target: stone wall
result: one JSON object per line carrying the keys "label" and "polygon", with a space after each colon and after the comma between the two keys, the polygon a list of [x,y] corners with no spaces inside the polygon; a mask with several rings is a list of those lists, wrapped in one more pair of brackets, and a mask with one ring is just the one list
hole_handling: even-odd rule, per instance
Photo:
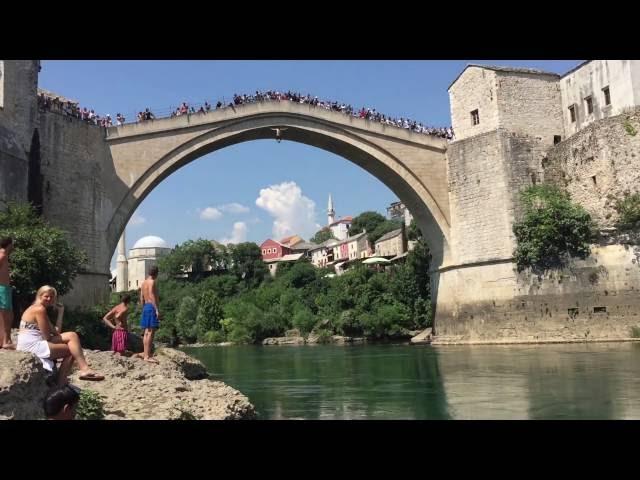
{"label": "stone wall", "polygon": [[0,107],[0,173],[0,208],[3,208],[7,201],[27,201],[29,151],[31,147],[37,113],[36,100],[38,61],[3,61],[2,74],[0,78],[2,85],[2,103]]}
{"label": "stone wall", "polygon": [[547,145],[553,145],[555,135],[563,136],[564,132],[561,107],[560,90],[557,77],[537,74],[531,74],[508,72],[497,72],[497,101],[499,120],[499,128],[503,128],[519,135],[531,136],[542,141]]}
{"label": "stone wall", "polygon": [[441,284],[445,283],[450,296],[438,304],[439,316],[447,320],[436,323],[436,343],[529,342],[606,340],[629,339],[632,335],[631,327],[640,327],[640,297],[637,290],[640,285],[640,247],[631,245],[594,246],[591,256],[584,260],[573,260],[566,268],[538,274],[528,270],[518,273],[513,264],[505,263],[440,273]]}
{"label": "stone wall", "polygon": [[519,191],[537,179],[545,149],[540,141],[525,137],[518,137],[503,130],[497,130],[452,143],[447,153],[448,161],[451,214],[452,264],[462,264],[511,258],[516,245],[512,229],[514,219],[519,203]]}
{"label": "stone wall", "polygon": [[[497,98],[497,84],[496,73],[491,70],[471,66],[466,69],[449,89],[452,126],[456,135],[456,139],[460,140],[494,130],[499,126]],[[479,112],[480,123],[476,125],[472,124],[471,112],[476,108]]]}
{"label": "stone wall", "polygon": [[86,252],[88,259],[87,272],[76,280],[74,285],[82,285],[82,289],[65,298],[66,303],[77,305],[93,305],[105,299],[108,294],[109,266],[105,259],[110,259],[114,252],[108,250],[104,234],[104,229],[115,207],[110,201],[108,193],[110,173],[110,156],[104,138],[104,129],[69,117],[48,112],[40,114],[38,121],[41,147],[41,170],[44,178],[43,191],[44,204],[43,213],[47,221],[68,232],[73,243]]}
{"label": "stone wall", "polygon": [[[544,181],[555,184],[569,192],[573,201],[585,207],[601,228],[613,227],[619,216],[614,208],[616,199],[622,199],[625,191],[640,193],[640,107],[629,113],[604,119],[590,125],[568,139],[550,149],[544,163]],[[630,126],[639,133],[632,135],[625,129],[625,124]]]}

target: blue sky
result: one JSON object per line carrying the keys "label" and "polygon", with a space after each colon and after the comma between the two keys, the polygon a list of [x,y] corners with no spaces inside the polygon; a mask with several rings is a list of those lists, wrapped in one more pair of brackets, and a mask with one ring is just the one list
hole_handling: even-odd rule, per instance
{"label": "blue sky", "polygon": [[[136,112],[148,107],[156,111],[166,111],[183,101],[200,103],[224,98],[228,102],[234,93],[248,93],[270,89],[299,91],[326,99],[374,108],[387,115],[408,117],[433,126],[449,126],[450,118],[447,88],[468,63],[538,68],[562,74],[578,64],[580,60],[556,61],[457,60],[453,61],[43,61],[39,81],[41,87],[73,99],[103,115],[122,113],[131,121]],[[262,241],[288,229],[294,229],[307,239],[315,232],[315,225],[326,225],[327,196],[332,193],[337,216],[356,215],[368,209],[385,214],[387,206],[398,198],[377,179],[343,158],[309,146],[285,141],[279,144],[271,140],[260,140],[233,146],[202,157],[176,172],[154,189],[138,208],[127,229],[127,248],[144,235],[158,235],[172,245],[200,237],[219,240]],[[284,201],[289,203],[290,208],[277,208]]]}

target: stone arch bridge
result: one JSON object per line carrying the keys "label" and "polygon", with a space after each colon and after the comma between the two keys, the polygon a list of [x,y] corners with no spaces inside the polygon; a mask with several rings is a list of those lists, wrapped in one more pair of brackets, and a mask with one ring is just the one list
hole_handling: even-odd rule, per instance
{"label": "stone arch bridge", "polygon": [[337,154],[366,170],[391,189],[410,210],[428,241],[433,256],[431,282],[438,332],[453,336],[473,332],[485,332],[484,320],[500,323],[502,313],[520,322],[520,293],[512,260],[514,242],[511,228],[516,204],[514,199],[526,179],[527,149],[520,148],[505,132],[498,130],[449,144],[446,140],[308,105],[285,101],[269,101],[103,129],[51,112],[37,110],[37,61],[2,62],[0,89],[0,202],[32,200],[42,205],[44,217],[51,223],[69,232],[72,241],[87,252],[89,263],[64,301],[71,305],[93,305],[105,299],[111,257],[128,220],[145,197],[168,175],[199,157],[228,146],[257,139],[275,139],[275,128],[284,127],[283,140],[303,143]]}
{"label": "stone arch bridge", "polygon": [[112,252],[128,220],[142,200],[164,179],[179,168],[204,155],[231,145],[258,139],[276,139],[276,127],[287,128],[282,133],[282,139],[302,143],[329,151],[354,163],[373,175],[392,190],[409,208],[431,245],[437,262],[441,262],[447,251],[450,232],[450,219],[446,172],[446,140],[354,117],[305,104],[283,100],[252,103],[210,111],[107,128],[105,142],[113,169],[107,173],[118,178],[105,181],[112,208],[108,222],[103,225],[107,252]]}

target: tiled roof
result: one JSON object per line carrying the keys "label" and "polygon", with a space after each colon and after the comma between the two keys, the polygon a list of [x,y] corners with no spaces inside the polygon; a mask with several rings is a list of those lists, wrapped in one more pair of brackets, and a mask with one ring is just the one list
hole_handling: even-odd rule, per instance
{"label": "tiled roof", "polygon": [[397,229],[392,231],[385,234],[381,237],[375,242],[376,244],[383,241],[390,239],[402,233],[402,229]]}

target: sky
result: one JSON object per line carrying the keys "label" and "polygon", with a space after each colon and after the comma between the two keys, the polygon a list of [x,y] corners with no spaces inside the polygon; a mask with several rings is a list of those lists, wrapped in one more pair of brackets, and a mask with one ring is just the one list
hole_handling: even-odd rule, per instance
{"label": "sky", "polygon": [[[536,68],[562,74],[579,64],[581,60],[546,60],[353,61],[56,61],[42,61],[38,86],[80,102],[80,106],[94,109],[99,115],[122,113],[129,121],[135,118],[135,113],[148,107],[155,112],[167,112],[184,101],[192,103],[230,101],[233,95],[267,90],[294,91],[332,101],[344,102],[358,108],[365,106],[394,117],[408,117],[430,126],[450,126],[450,114],[447,88],[468,63]],[[199,158],[175,172],[161,183],[143,200],[127,226],[127,250],[142,236],[154,235],[162,238],[171,246],[196,238],[214,239],[224,243],[250,241],[260,244],[268,238],[278,239],[296,233],[307,240],[326,223],[328,195],[332,194],[337,218],[372,210],[385,215],[387,205],[399,199],[382,182],[346,159],[313,147],[288,141],[257,140],[225,148]]]}

